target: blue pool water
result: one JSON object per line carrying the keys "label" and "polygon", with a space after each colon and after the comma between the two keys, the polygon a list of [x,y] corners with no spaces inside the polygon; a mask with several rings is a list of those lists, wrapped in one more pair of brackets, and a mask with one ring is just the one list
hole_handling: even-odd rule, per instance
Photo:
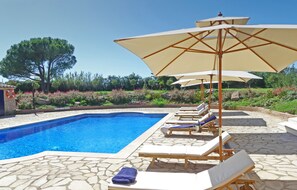
{"label": "blue pool water", "polygon": [[0,130],[0,159],[6,159],[30,155],[45,151],[59,151],[82,152],[105,153],[117,153],[123,148],[135,139],[165,116],[165,114],[153,114],[131,113],[118,113],[114,114],[86,114],[60,119],[37,123],[9,129]]}

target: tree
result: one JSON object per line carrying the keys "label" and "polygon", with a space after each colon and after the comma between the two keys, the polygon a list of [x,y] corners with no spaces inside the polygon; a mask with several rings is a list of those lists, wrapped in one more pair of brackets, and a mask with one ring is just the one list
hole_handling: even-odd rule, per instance
{"label": "tree", "polygon": [[40,82],[42,91],[48,93],[49,91],[51,80],[57,76],[62,75],[64,71],[73,67],[76,63],[76,59],[73,55],[74,51],[74,46],[70,44],[65,40],[47,37],[45,38],[32,38],[32,39],[23,41],[18,44],[12,45],[4,59],[0,63],[0,74],[6,78],[13,79],[28,79]]}
{"label": "tree", "polygon": [[137,83],[136,79],[130,79],[130,83],[132,87],[133,85],[133,90],[135,90],[135,87]]}

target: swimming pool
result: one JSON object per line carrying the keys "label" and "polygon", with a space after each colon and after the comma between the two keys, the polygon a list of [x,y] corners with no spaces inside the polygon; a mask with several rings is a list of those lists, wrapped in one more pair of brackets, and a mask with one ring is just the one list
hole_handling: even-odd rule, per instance
{"label": "swimming pool", "polygon": [[45,151],[58,151],[81,152],[104,153],[117,153],[131,142],[164,117],[167,114],[154,114],[132,113],[114,113],[110,114],[85,114],[59,119],[42,122],[11,128],[0,130],[0,160],[4,159],[13,158],[30,155]]}

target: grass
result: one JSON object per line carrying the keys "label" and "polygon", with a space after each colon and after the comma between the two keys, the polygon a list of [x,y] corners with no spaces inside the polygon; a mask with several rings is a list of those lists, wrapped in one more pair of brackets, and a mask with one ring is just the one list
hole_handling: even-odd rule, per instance
{"label": "grass", "polygon": [[246,91],[250,90],[257,93],[265,93],[270,90],[274,90],[271,88],[249,88],[251,89],[245,88],[223,88],[223,92],[226,91],[233,91],[231,92],[236,91]]}
{"label": "grass", "polygon": [[286,112],[292,114],[297,114],[297,100],[293,100],[293,101],[280,102],[277,104],[271,107],[271,109],[282,112]]}

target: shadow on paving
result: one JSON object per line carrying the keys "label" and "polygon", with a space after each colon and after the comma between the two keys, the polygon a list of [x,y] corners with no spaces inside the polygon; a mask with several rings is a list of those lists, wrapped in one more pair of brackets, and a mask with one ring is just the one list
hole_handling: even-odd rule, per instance
{"label": "shadow on paving", "polygon": [[261,118],[222,118],[222,122],[223,126],[252,126],[263,127],[267,127],[266,121],[265,121]]}
{"label": "shadow on paving", "polygon": [[167,138],[177,138],[186,139],[184,138],[193,139],[207,141],[209,141],[216,137],[217,136],[215,136],[211,133],[208,135],[199,135],[199,132],[198,134],[196,133],[191,135],[181,134],[177,134],[180,132],[175,132],[175,133],[169,136],[164,137]]}
{"label": "shadow on paving", "polygon": [[263,189],[284,190],[296,190],[297,186],[297,177],[296,180],[287,180],[273,179],[275,180],[267,179],[262,179],[253,171],[249,173],[249,178],[255,180],[255,185],[256,189]]}
{"label": "shadow on paving", "polygon": [[288,155],[295,155],[297,152],[297,137],[289,133],[233,133],[231,134],[232,138],[232,142],[229,143],[231,147],[238,151],[242,149],[246,150],[249,154],[255,154]]}
{"label": "shadow on paving", "polygon": [[0,119],[10,118],[14,118],[16,116],[14,115],[8,115],[6,116],[0,116]]}
{"label": "shadow on paving", "polygon": [[[235,112],[223,112],[222,114],[223,118],[225,116],[248,116],[250,115],[246,113],[241,111],[237,111]],[[213,112],[215,116],[218,116],[218,112]]]}
{"label": "shadow on paving", "polygon": [[265,186],[265,189],[271,189],[288,190],[296,190],[297,188],[297,180],[264,180],[266,179],[262,180],[258,183],[256,183],[256,188],[259,189],[263,186]]}

